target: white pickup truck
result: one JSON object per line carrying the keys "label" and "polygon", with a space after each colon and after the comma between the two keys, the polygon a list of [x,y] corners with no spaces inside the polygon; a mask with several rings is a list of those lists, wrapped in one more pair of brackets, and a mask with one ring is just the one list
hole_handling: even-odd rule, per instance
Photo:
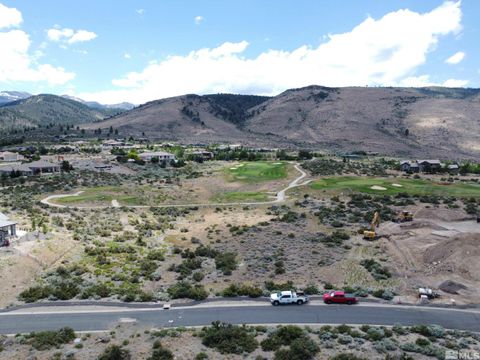
{"label": "white pickup truck", "polygon": [[308,297],[303,294],[303,293],[291,291],[282,291],[277,293],[273,293],[270,295],[270,299],[271,303],[275,306],[277,306],[281,304],[294,304],[301,305],[309,301]]}

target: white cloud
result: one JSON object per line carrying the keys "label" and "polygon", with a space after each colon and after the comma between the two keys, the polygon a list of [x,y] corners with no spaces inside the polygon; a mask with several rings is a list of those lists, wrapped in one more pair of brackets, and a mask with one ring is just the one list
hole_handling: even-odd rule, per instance
{"label": "white cloud", "polygon": [[460,51],[445,60],[446,63],[454,65],[459,63],[464,59],[466,54],[464,52]]}
{"label": "white cloud", "polygon": [[204,20],[204,17],[202,16],[196,16],[194,19],[194,21],[196,25],[200,25]]}
{"label": "white cloud", "polygon": [[0,29],[4,28],[15,27],[19,26],[22,22],[23,20],[21,12],[19,11],[15,8],[9,8],[4,5],[0,3]]}
{"label": "white cloud", "polygon": [[139,103],[159,98],[190,93],[214,93],[218,92],[251,93],[273,95],[290,88],[316,84],[329,86],[372,85],[382,85],[421,84],[430,83],[428,75],[416,74],[417,68],[426,62],[427,55],[434,50],[441,36],[458,33],[461,29],[461,13],[460,2],[448,1],[429,12],[421,14],[405,9],[389,13],[379,19],[368,17],[349,32],[329,35],[323,43],[317,46],[301,46],[292,51],[268,50],[253,58],[246,58],[243,54],[248,46],[246,41],[235,43],[227,42],[215,48],[205,48],[193,51],[183,56],[177,55],[149,63],[143,70],[129,73],[122,77],[111,81],[118,89],[101,92],[80,94],[81,98],[92,99],[107,103],[114,103],[124,101]]}
{"label": "white cloud", "polygon": [[125,59],[131,59],[131,55],[132,54],[126,53],[123,55]]}
{"label": "white cloud", "polygon": [[452,87],[456,88],[460,87],[464,87],[468,84],[468,80],[454,79],[448,79],[441,85],[447,87]]}
{"label": "white cloud", "polygon": [[55,42],[59,42],[69,44],[80,42],[85,42],[90,41],[97,38],[97,34],[93,32],[85,30],[75,30],[68,28],[63,28],[55,27],[47,30],[47,35],[48,39]]}
{"label": "white cloud", "polygon": [[136,9],[135,12],[139,15],[141,16],[145,14],[145,9]]}
{"label": "white cloud", "polygon": [[[52,85],[57,85],[64,84],[74,78],[75,74],[67,71],[61,67],[55,67],[49,64],[42,64],[37,62],[42,55],[42,51],[34,52],[33,54],[29,53],[30,45],[30,39],[28,34],[21,30],[16,29],[7,31],[0,31],[0,42],[1,46],[0,65],[0,82],[46,82]],[[0,8],[0,17],[2,24],[6,24],[5,19],[12,13],[11,9],[2,5]],[[13,9],[15,14],[16,20],[13,16],[9,26],[14,26],[21,23],[21,13],[16,14],[19,10]]]}

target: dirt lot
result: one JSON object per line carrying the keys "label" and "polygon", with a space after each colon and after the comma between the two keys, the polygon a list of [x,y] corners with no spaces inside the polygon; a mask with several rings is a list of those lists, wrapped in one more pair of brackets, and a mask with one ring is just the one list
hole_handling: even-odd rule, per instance
{"label": "dirt lot", "polygon": [[430,287],[437,290],[444,281],[451,280],[462,284],[468,287],[457,294],[449,294],[441,291],[442,297],[435,302],[451,302],[452,298],[458,303],[480,303],[480,253],[479,249],[480,241],[480,224],[473,220],[465,220],[465,213],[461,210],[456,210],[441,208],[430,208],[423,206],[415,209],[415,218],[413,222],[400,224],[387,223],[380,226],[379,234],[388,235],[380,241],[381,245],[391,259],[390,264],[394,267],[398,277],[401,281],[401,286],[409,295],[410,300],[419,286]]}

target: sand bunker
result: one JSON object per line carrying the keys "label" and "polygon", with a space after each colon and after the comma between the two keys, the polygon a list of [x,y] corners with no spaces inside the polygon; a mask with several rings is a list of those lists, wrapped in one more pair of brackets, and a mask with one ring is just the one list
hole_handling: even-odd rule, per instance
{"label": "sand bunker", "polygon": [[378,190],[383,191],[387,190],[386,188],[381,186],[374,185],[369,188],[373,190]]}
{"label": "sand bunker", "polygon": [[392,186],[397,187],[403,187],[403,185],[395,183],[393,183]]}

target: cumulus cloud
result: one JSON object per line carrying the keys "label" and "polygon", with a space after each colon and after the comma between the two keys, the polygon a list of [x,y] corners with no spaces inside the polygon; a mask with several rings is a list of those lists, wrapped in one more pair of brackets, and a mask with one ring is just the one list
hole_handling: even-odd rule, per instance
{"label": "cumulus cloud", "polygon": [[[26,32],[17,29],[6,31],[0,31],[0,43],[2,48],[0,58],[0,82],[14,82],[19,81],[46,82],[52,85],[57,85],[64,84],[74,78],[75,74],[67,71],[61,67],[55,67],[49,64],[44,64],[38,63],[39,53],[30,54],[29,50],[31,44],[29,36]],[[21,22],[22,17],[18,10],[6,7],[0,4],[0,18],[3,25],[10,24],[7,26],[18,26]],[[4,19],[10,18],[9,22]]]}
{"label": "cumulus cloud", "polygon": [[389,13],[379,19],[368,17],[361,23],[350,31],[345,33],[328,35],[322,44],[315,46],[301,46],[291,51],[270,49],[252,58],[247,58],[243,55],[249,44],[245,41],[234,43],[227,42],[215,48],[205,48],[193,51],[186,55],[174,55],[161,60],[151,62],[141,71],[129,73],[122,77],[111,81],[117,89],[103,92],[79,94],[82,98],[93,99],[107,103],[114,103],[124,101],[139,103],[159,98],[195,92],[200,94],[221,92],[252,93],[270,95],[278,93],[286,89],[314,84],[330,86],[369,85],[391,85],[424,84],[431,83],[427,74],[415,74],[419,66],[425,63],[428,54],[434,50],[441,36],[458,33],[461,29],[461,13],[460,2],[448,1],[428,13],[419,13],[404,9]]}
{"label": "cumulus cloud", "polygon": [[449,87],[459,88],[460,87],[464,87],[468,84],[468,80],[454,79],[449,79],[444,82],[443,82],[442,86]]}
{"label": "cumulus cloud", "polygon": [[55,42],[59,42],[69,44],[80,42],[85,42],[90,41],[96,38],[98,36],[93,32],[85,30],[75,30],[68,28],[63,28],[55,27],[47,30],[47,35],[48,39]]}
{"label": "cumulus cloud", "polygon": [[15,27],[20,25],[21,24],[23,20],[21,12],[19,11],[15,8],[9,8],[4,5],[0,3],[0,29],[5,28]]}
{"label": "cumulus cloud", "polygon": [[465,57],[465,53],[461,51],[459,51],[444,61],[446,62],[446,63],[454,65],[460,63]]}
{"label": "cumulus cloud", "polygon": [[202,16],[196,16],[194,19],[194,21],[196,25],[200,25],[204,20],[204,17]]}

